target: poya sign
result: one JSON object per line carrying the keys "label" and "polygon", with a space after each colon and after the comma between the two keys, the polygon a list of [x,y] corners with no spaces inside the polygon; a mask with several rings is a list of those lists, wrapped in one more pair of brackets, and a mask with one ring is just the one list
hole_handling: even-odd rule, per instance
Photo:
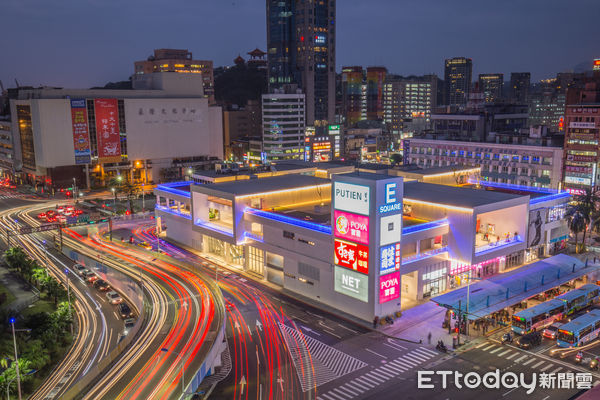
{"label": "poya sign", "polygon": [[334,209],[356,213],[364,215],[369,215],[370,197],[370,187],[359,185],[341,182],[334,182],[333,194],[334,200]]}
{"label": "poya sign", "polygon": [[398,270],[397,272],[391,273],[384,276],[380,276],[379,280],[380,282],[379,289],[379,299],[381,304],[395,299],[400,297],[399,289],[400,273]]}
{"label": "poya sign", "polygon": [[368,217],[335,210],[334,213],[334,233],[336,237],[350,240],[364,244],[369,244],[369,219]]}

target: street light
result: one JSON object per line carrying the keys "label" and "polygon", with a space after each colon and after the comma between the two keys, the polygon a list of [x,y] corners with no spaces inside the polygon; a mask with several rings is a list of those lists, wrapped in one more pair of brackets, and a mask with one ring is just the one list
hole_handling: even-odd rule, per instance
{"label": "street light", "polygon": [[177,354],[180,358],[181,356],[181,362],[182,382],[182,398],[185,393],[185,385],[184,370],[184,366],[183,357],[180,353],[173,350],[169,350],[168,348],[161,348],[161,351],[166,352],[171,352]]}
{"label": "street light", "polygon": [[19,400],[22,400],[21,388],[20,383],[20,378],[19,365],[17,348],[15,332],[15,326],[14,326],[16,321],[14,317],[13,317],[9,319],[12,327],[12,331],[14,348],[15,358],[15,365],[16,375],[18,390],[18,396]]}
{"label": "street light", "polygon": [[141,184],[142,188],[142,212],[145,212],[145,187],[144,183]]}
{"label": "street light", "polygon": [[113,214],[116,214],[116,189],[113,187],[111,190],[113,194],[114,198],[113,199]]}
{"label": "street light", "polygon": [[[11,379],[8,383],[7,388],[7,400],[10,400],[10,394],[9,389],[10,391],[10,386],[16,377],[15,375],[15,377]],[[37,370],[33,369],[24,374],[26,375],[24,376],[28,376],[33,374],[37,372]]]}

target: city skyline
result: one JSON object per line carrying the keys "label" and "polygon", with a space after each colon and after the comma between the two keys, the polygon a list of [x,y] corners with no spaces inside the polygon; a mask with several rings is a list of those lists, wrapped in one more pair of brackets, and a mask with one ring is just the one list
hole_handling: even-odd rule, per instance
{"label": "city skyline", "polygon": [[[133,72],[133,62],[148,57],[155,48],[187,48],[198,58],[213,60],[215,66],[232,65],[232,59],[257,47],[266,50],[265,9],[262,0],[240,0],[229,2],[210,0],[199,3],[181,0],[168,4],[171,18],[164,20],[165,11],[157,1],[141,2],[105,4],[93,1],[79,2],[67,1],[49,6],[37,0],[23,4],[12,0],[4,5],[6,29],[20,32],[18,36],[7,35],[0,40],[5,56],[12,62],[0,64],[0,77],[5,87],[13,87],[16,78],[21,85],[42,85],[72,87],[90,87],[128,78]],[[465,56],[473,59],[473,76],[483,73],[503,73],[531,71],[534,82],[588,63],[591,70],[592,59],[596,57],[593,40],[573,40],[569,38],[594,37],[593,18],[600,10],[600,3],[589,0],[576,0],[571,2],[534,0],[524,4],[511,0],[500,9],[481,6],[473,0],[464,1],[459,9],[445,2],[435,1],[425,5],[387,0],[378,0],[364,4],[356,0],[337,3],[336,71],[347,65],[383,65],[391,72],[405,75],[433,73],[443,77],[444,58]],[[567,24],[563,16],[583,7],[587,10],[579,16],[576,24]],[[198,20],[204,14],[212,17]],[[411,39],[400,40],[410,35]]]}

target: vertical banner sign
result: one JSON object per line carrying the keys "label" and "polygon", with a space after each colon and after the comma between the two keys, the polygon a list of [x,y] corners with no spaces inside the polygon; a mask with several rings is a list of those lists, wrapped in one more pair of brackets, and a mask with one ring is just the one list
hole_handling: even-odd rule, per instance
{"label": "vertical banner sign", "polygon": [[118,162],[121,160],[120,141],[120,136],[118,126],[118,114],[117,99],[94,99],[95,109],[96,124],[97,136],[97,145],[99,162]]}
{"label": "vertical banner sign", "polygon": [[380,276],[380,289],[379,293],[380,303],[382,304],[397,298],[400,296],[399,289],[400,272],[399,271],[384,276]]}
{"label": "vertical banner sign", "polygon": [[71,99],[71,104],[72,124],[74,145],[75,163],[78,164],[89,164],[91,160],[90,141],[89,136],[87,112],[85,99]]}

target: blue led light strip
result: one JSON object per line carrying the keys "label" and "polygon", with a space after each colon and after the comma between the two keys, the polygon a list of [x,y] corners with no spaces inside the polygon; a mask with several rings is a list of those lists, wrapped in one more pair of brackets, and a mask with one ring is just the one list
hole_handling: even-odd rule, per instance
{"label": "blue led light strip", "polygon": [[246,207],[244,212],[255,215],[272,220],[289,224],[303,228],[327,234],[331,234],[332,232],[331,226],[322,225],[312,222],[298,219],[271,212]]}
{"label": "blue led light strip", "polygon": [[189,198],[191,197],[191,192],[187,191],[175,189],[177,187],[187,186],[191,185],[192,181],[182,181],[176,182],[168,183],[157,185],[156,189],[162,191]]}
{"label": "blue led light strip", "polygon": [[[492,243],[479,247],[479,249],[476,248],[475,253],[476,255],[480,255],[484,253],[490,252],[495,250],[505,248],[516,244],[523,243],[524,241],[520,239],[514,240],[516,239],[513,239],[508,242],[504,240],[499,241],[497,245],[493,245]],[[497,242],[492,242],[495,243]]]}
{"label": "blue led light strip", "polygon": [[449,225],[449,221],[446,219],[437,220],[425,223],[408,227],[402,229],[402,234],[404,235],[413,233],[427,230]]}
{"label": "blue led light strip", "polygon": [[541,193],[554,194],[558,192],[556,189],[544,188],[539,188],[528,186],[512,184],[501,183],[491,182],[473,179],[469,179],[468,183],[474,184],[478,184],[482,186],[486,186],[490,187],[501,188],[512,190],[516,190],[520,191]]}
{"label": "blue led light strip", "polygon": [[571,196],[572,195],[568,192],[560,192],[562,193],[551,194],[553,195],[544,196],[537,198],[530,199],[530,204],[535,204],[547,201],[559,199],[564,198],[570,198]]}
{"label": "blue led light strip", "polygon": [[430,250],[419,254],[417,255],[407,257],[402,259],[402,265],[404,265],[408,264],[428,258],[435,256],[448,251],[448,246],[444,246],[444,247],[437,249]]}
{"label": "blue led light strip", "polygon": [[155,209],[159,210],[163,212],[171,214],[191,220],[191,215],[182,213],[169,208],[169,207],[159,205],[155,205]]}
{"label": "blue led light strip", "polygon": [[220,233],[229,236],[233,236],[233,232],[225,229],[226,228],[221,228],[213,224],[209,223],[204,223],[199,219],[197,219],[195,223],[196,226],[200,227]]}

